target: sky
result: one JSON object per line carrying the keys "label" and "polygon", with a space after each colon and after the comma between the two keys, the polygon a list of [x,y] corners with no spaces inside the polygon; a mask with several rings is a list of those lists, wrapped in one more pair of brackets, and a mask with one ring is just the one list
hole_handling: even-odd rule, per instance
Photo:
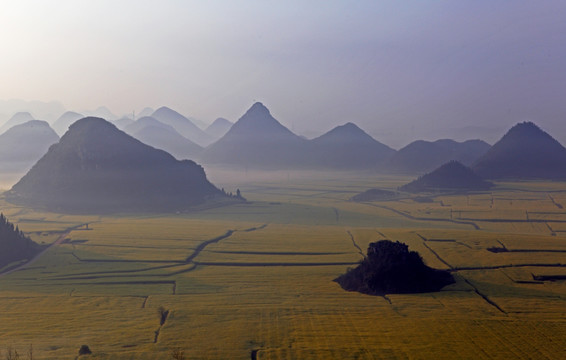
{"label": "sky", "polygon": [[432,140],[448,136],[458,139],[481,137],[493,142],[510,126],[520,121],[534,121],[559,139],[566,139],[566,1],[504,1],[492,0],[462,1],[282,1],[96,0],[55,0],[49,1],[3,0],[0,15],[0,100],[16,99],[60,102],[68,110],[94,109],[103,105],[119,116],[147,107],[167,106],[209,124],[219,116],[235,121],[256,101],[264,103],[278,120],[295,132],[311,138],[347,122],[354,122],[380,141],[397,148],[417,138]]}

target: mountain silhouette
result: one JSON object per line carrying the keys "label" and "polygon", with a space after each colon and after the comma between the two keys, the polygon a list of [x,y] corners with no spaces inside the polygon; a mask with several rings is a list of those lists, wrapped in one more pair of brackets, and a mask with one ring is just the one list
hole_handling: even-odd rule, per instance
{"label": "mountain silhouette", "polygon": [[28,112],[17,112],[5,123],[0,127],[0,134],[13,127],[14,126],[22,124],[29,121],[34,120],[34,117]]}
{"label": "mountain silhouette", "polygon": [[203,203],[208,197],[223,196],[221,192],[208,181],[202,167],[189,160],[179,161],[165,151],[155,149],[117,129],[114,125],[100,118],[88,117],[73,123],[58,144],[51,146],[49,150],[11,190],[6,193],[6,199],[13,203],[46,208],[58,211],[84,213],[135,212],[181,211],[193,205]]}
{"label": "mountain silhouette", "polygon": [[9,129],[0,136],[0,166],[5,171],[26,171],[46,153],[50,146],[58,142],[60,138],[49,125],[46,121],[32,120],[23,124],[17,125]]}
{"label": "mountain silhouette", "polygon": [[489,150],[490,145],[481,140],[470,140],[462,142],[458,142],[448,139],[443,139],[432,142],[420,140],[411,143],[398,151],[392,156],[387,165],[387,170],[397,173],[420,174],[432,171],[448,161],[455,160],[469,166],[470,165]]}
{"label": "mountain silhouette", "polygon": [[336,127],[323,135],[310,141],[310,146],[309,154],[305,155],[310,161],[310,166],[315,167],[334,169],[375,169],[385,163],[396,151],[379,142],[366,133],[355,124],[350,122],[344,125]]}
{"label": "mountain silhouette", "polygon": [[201,160],[206,163],[211,163],[260,168],[275,169],[294,167],[301,161],[308,149],[308,142],[290,131],[276,120],[262,103],[256,102],[230,129],[223,137],[213,144],[206,148],[201,156]]}
{"label": "mountain silhouette", "polygon": [[146,144],[156,148],[161,149],[166,151],[178,159],[193,159],[201,153],[203,148],[179,134],[173,127],[162,123],[151,117],[142,117],[126,127],[124,131],[139,140]]}
{"label": "mountain silhouette", "polygon": [[118,129],[123,130],[129,125],[134,123],[134,120],[126,116],[125,116],[113,121],[111,121]]}
{"label": "mountain silhouette", "polygon": [[555,139],[532,122],[523,122],[514,126],[483,156],[477,160],[473,166],[474,171],[481,176],[490,179],[548,179],[553,180],[566,179],[566,149]]}
{"label": "mountain silhouette", "polygon": [[106,107],[105,106],[101,106],[94,110],[83,111],[84,114],[89,117],[97,117],[105,119],[108,121],[114,121],[119,118]]}
{"label": "mountain silhouette", "polygon": [[84,117],[82,114],[75,112],[71,111],[67,111],[60,116],[53,124],[52,127],[59,136],[62,136],[67,130],[70,125],[76,121]]}
{"label": "mountain silhouette", "polygon": [[155,110],[149,107],[145,107],[144,109],[137,114],[138,119],[139,118],[147,116],[151,116],[155,111]]}
{"label": "mountain silhouette", "polygon": [[167,107],[159,107],[151,116],[162,123],[172,126],[181,135],[195,143],[201,146],[208,146],[213,140],[213,138],[198,127],[186,117],[175,111]]}
{"label": "mountain silhouette", "polygon": [[215,139],[219,139],[226,134],[233,124],[233,123],[228,120],[224,118],[217,118],[216,120],[205,129],[205,132]]}
{"label": "mountain silhouette", "polygon": [[484,180],[476,174],[473,170],[457,161],[451,161],[430,172],[409,183],[399,188],[400,191],[415,192],[433,192],[443,190],[448,190],[452,191],[456,190],[463,191],[486,190],[493,186],[493,184]]}

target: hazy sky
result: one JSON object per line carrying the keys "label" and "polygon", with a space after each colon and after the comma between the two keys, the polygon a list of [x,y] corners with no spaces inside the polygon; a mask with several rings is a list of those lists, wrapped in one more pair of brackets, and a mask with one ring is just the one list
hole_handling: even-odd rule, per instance
{"label": "hazy sky", "polygon": [[209,122],[220,116],[235,120],[255,101],[262,101],[280,121],[297,132],[313,136],[348,121],[353,121],[385,143],[395,147],[417,137],[435,138],[437,128],[449,129],[475,125],[504,129],[517,121],[532,120],[553,131],[566,121],[566,1],[304,1],[150,1],[96,0],[42,1],[2,0],[0,12],[0,99],[57,100],[70,110],[92,109],[104,104],[119,115],[144,108],[167,105],[187,115]]}

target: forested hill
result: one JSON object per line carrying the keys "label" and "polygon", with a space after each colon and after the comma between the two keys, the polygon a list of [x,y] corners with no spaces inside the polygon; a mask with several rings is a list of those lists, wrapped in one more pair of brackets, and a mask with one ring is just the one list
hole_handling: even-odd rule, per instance
{"label": "forested hill", "polygon": [[0,214],[0,271],[6,266],[11,263],[23,260],[30,259],[40,251],[42,247],[34,242],[15,226],[10,222],[6,218],[3,214]]}

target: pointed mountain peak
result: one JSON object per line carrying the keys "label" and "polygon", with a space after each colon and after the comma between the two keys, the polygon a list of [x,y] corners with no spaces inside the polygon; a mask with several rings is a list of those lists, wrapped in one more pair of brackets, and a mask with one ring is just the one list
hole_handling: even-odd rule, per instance
{"label": "pointed mountain peak", "polygon": [[269,133],[276,134],[274,133],[284,134],[288,136],[298,137],[273,117],[268,109],[261,102],[255,102],[246,112],[231,128],[227,135],[231,133],[239,134],[250,131],[264,133]]}
{"label": "pointed mountain peak", "polygon": [[367,133],[358,126],[352,122],[348,122],[343,125],[338,126],[333,129],[329,132],[337,132],[346,134],[357,135],[367,135]]}
{"label": "pointed mountain peak", "polygon": [[261,114],[271,116],[269,109],[264,105],[260,102],[255,102],[248,110],[244,116],[254,114]]}
{"label": "pointed mountain peak", "polygon": [[510,129],[505,136],[522,137],[531,137],[535,136],[542,137],[547,137],[551,138],[551,136],[539,127],[539,126],[532,122],[522,122],[517,124]]}
{"label": "pointed mountain peak", "polygon": [[390,148],[380,143],[355,124],[351,122],[347,123],[336,127],[324,134],[312,140],[316,143],[327,141],[338,142],[347,142],[359,144],[361,143],[372,144],[378,144],[383,145],[383,148]]}
{"label": "pointed mountain peak", "polygon": [[171,113],[177,113],[176,111],[166,106],[161,106],[156,110],[154,111],[152,116],[153,116],[157,113],[164,113],[162,114]]}
{"label": "pointed mountain peak", "polygon": [[523,122],[515,125],[496,143],[492,146],[490,150],[474,164],[474,170],[483,177],[494,179],[508,178],[513,179],[566,179],[566,149],[554,138],[532,122]]}

